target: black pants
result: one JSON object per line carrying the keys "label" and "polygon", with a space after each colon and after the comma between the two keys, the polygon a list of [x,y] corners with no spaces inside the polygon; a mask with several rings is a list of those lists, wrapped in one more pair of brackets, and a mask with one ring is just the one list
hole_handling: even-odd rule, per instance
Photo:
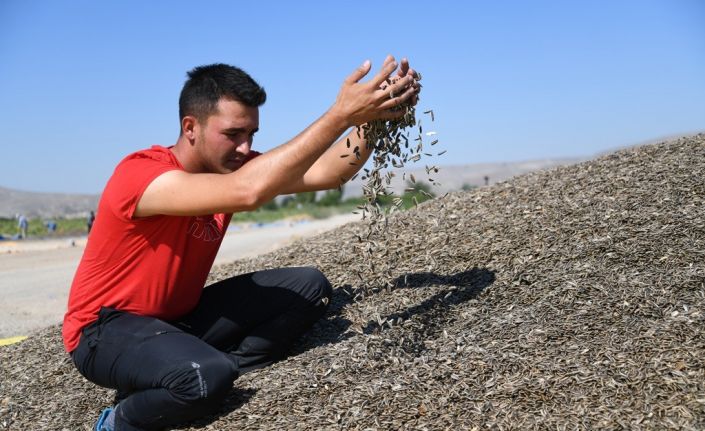
{"label": "black pants", "polygon": [[189,314],[175,321],[167,322],[154,318],[135,315],[108,308],[101,309],[98,320],[83,329],[78,347],[71,354],[78,371],[92,382],[105,387],[117,389],[120,401],[116,416],[116,430],[154,430],[200,417],[216,409],[232,387],[232,383],[242,373],[266,366],[283,357],[294,342],[324,314],[331,295],[331,287],[324,275],[314,268],[284,268],[257,272],[238,276],[216,283],[205,288],[198,306]]}

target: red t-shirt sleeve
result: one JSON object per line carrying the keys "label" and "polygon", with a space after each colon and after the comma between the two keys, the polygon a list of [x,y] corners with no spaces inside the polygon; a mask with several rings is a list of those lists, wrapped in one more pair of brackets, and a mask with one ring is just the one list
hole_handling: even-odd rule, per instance
{"label": "red t-shirt sleeve", "polygon": [[148,185],[156,178],[165,172],[179,169],[179,167],[164,159],[167,156],[153,157],[147,154],[139,153],[126,157],[116,168],[104,192],[104,196],[109,207],[115,216],[123,220],[132,220],[136,206]]}
{"label": "red t-shirt sleeve", "polygon": [[[116,168],[104,192],[105,199],[109,207],[117,217],[123,220],[131,220],[134,214],[135,209],[145,190],[152,181],[162,174],[168,171],[180,169],[178,162],[168,149],[153,149],[133,154],[124,159]],[[243,163],[247,163],[262,153],[255,151],[251,151]]]}

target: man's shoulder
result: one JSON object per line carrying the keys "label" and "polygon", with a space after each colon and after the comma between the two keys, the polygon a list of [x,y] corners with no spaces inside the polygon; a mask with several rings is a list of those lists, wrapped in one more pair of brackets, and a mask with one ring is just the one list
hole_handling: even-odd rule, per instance
{"label": "man's shoulder", "polygon": [[106,205],[111,208],[112,212],[124,219],[131,219],[139,199],[146,188],[156,177],[170,170],[178,170],[183,168],[171,151],[167,148],[159,146],[154,146],[148,149],[137,151],[125,157],[116,167],[105,187],[101,199],[101,205]]}
{"label": "man's shoulder", "polygon": [[178,167],[182,167],[169,148],[157,145],[153,145],[152,147],[134,152],[126,156],[118,165],[119,167],[132,161],[150,162],[151,161],[164,164],[172,165]]}

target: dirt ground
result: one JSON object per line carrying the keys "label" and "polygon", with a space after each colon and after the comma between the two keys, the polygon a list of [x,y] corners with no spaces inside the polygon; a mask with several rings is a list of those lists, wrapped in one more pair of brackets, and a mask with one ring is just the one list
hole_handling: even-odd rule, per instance
{"label": "dirt ground", "polygon": [[[47,240],[0,242],[0,340],[30,333],[61,321],[65,310],[70,285],[86,244],[86,237]],[[225,238],[216,259],[215,265],[265,253],[286,245],[297,239],[314,235],[358,219],[357,215],[345,214],[322,220],[274,223],[261,226],[243,225],[232,226]]]}

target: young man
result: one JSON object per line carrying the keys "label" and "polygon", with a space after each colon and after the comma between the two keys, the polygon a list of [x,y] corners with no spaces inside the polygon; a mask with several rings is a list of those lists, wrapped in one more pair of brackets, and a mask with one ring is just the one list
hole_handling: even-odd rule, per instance
{"label": "young man", "polygon": [[64,344],[81,374],[98,385],[117,389],[119,404],[101,414],[95,430],[153,430],[197,418],[216,409],[240,374],[267,365],[283,357],[294,342],[324,314],[332,290],[329,282],[314,268],[283,268],[240,275],[203,288],[208,274],[233,212],[252,210],[280,194],[337,188],[341,177],[350,178],[358,168],[339,156],[350,151],[345,140],[360,148],[361,164],[370,156],[363,139],[354,131],[335,142],[348,128],[378,119],[391,119],[402,115],[399,105],[416,103],[420,87],[406,59],[399,66],[390,55],[374,78],[360,82],[371,70],[368,60],[345,80],[333,107],[292,140],[263,154],[252,150],[253,137],[259,126],[259,106],[265,102],[266,92],[243,70],[223,64],[198,67],[190,71],[179,100],[181,133],[175,145],[167,148],[157,146],[131,154],[118,164],[103,193],[86,249],[72,284],[63,330]]}

